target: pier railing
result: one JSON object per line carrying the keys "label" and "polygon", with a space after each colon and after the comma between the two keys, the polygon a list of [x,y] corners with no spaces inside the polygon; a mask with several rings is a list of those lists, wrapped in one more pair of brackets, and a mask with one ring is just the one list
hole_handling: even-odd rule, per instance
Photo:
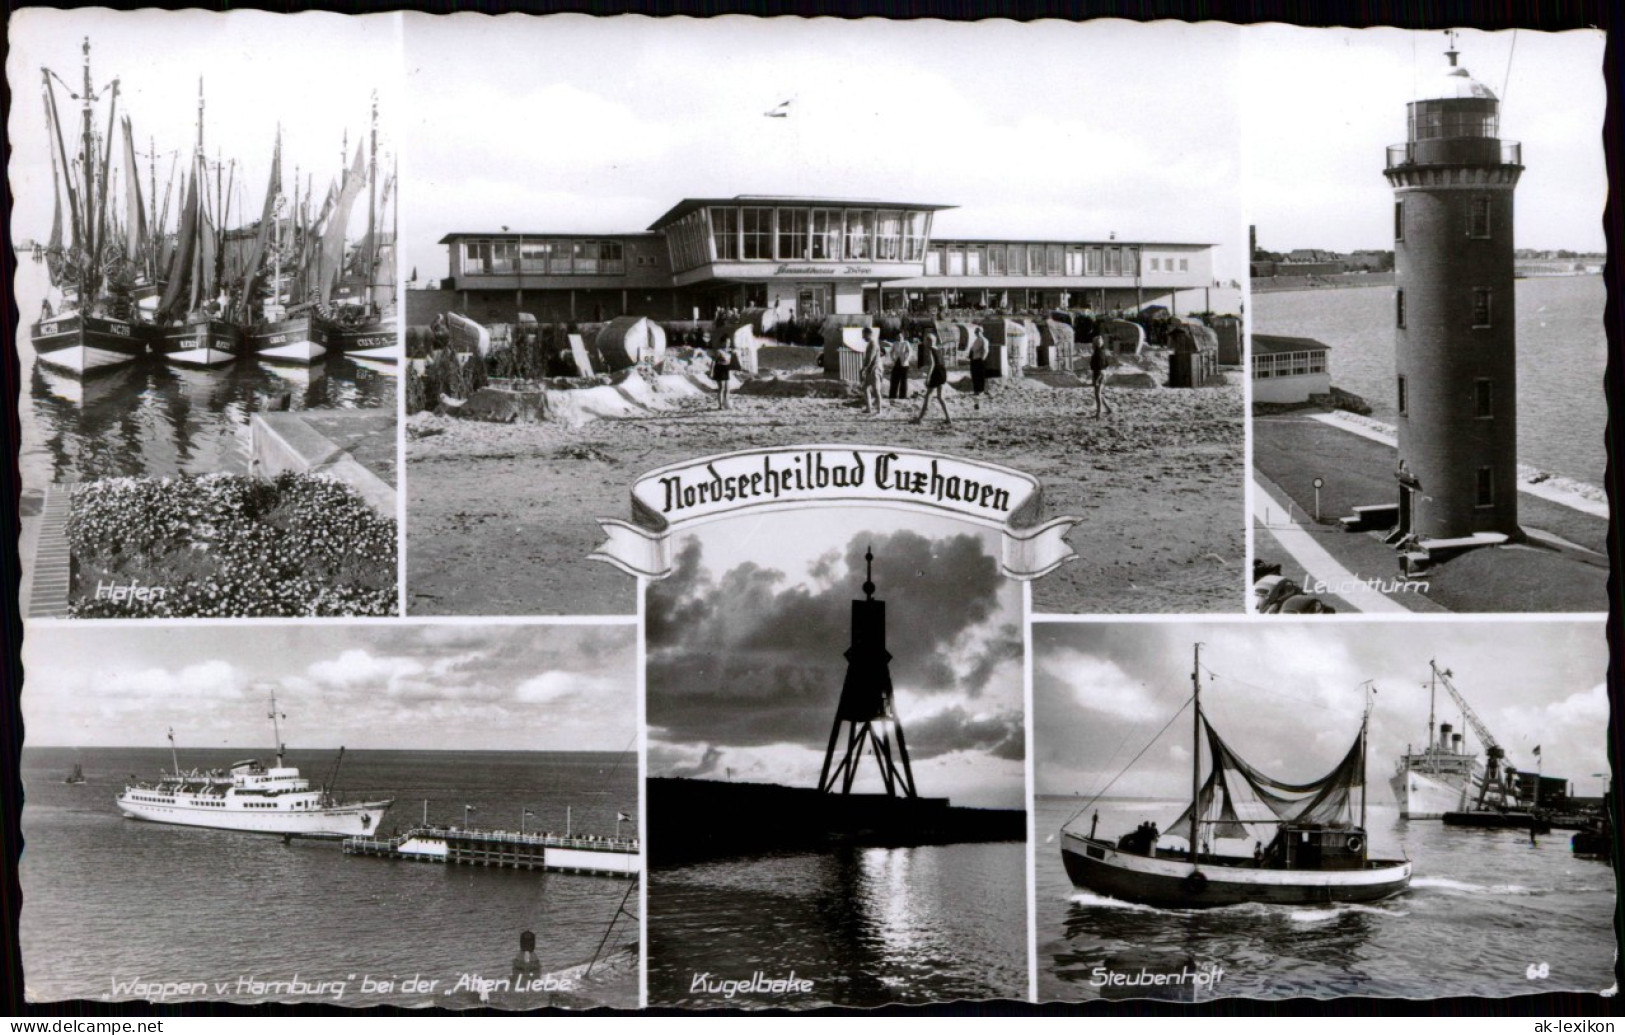
{"label": "pier railing", "polygon": [[347,838],[345,843],[375,849],[394,848],[414,837],[487,844],[509,844],[528,847],[549,847],[632,853],[639,852],[640,841],[635,838],[602,837],[589,835],[557,835],[550,832],[537,833],[435,826],[417,826],[392,837],[362,836]]}

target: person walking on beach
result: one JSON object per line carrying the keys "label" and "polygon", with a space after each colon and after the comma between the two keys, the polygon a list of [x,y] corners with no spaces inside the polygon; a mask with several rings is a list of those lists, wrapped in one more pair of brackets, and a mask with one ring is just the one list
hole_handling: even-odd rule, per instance
{"label": "person walking on beach", "polygon": [[865,354],[859,373],[859,384],[864,400],[864,413],[878,415],[882,409],[882,400],[880,390],[880,368],[882,355],[880,346],[873,328],[864,328],[863,333],[865,344]]}
{"label": "person walking on beach", "polygon": [[731,408],[731,403],[729,395],[731,384],[731,372],[734,367],[734,353],[728,338],[722,338],[713,354],[712,376],[717,386],[719,410]]}
{"label": "person walking on beach", "polygon": [[937,399],[947,425],[951,426],[952,422],[942,393],[947,379],[946,368],[937,344],[936,336],[928,331],[920,359],[924,366],[925,388],[923,394],[921,411],[911,423],[918,424],[923,421],[933,395]]}
{"label": "person walking on beach", "polygon": [[900,335],[892,353],[892,360],[888,398],[892,400],[906,400],[908,396],[908,374],[910,366],[914,363],[914,345],[906,335]]}
{"label": "person walking on beach", "polygon": [[1096,335],[1093,340],[1089,364],[1096,409],[1095,416],[1097,420],[1101,417],[1103,407],[1106,414],[1114,412],[1104,394],[1104,387],[1106,372],[1110,364],[1110,358],[1107,351],[1107,338],[1103,335]]}
{"label": "person walking on beach", "polygon": [[987,374],[987,361],[990,349],[982,328],[978,325],[974,329],[974,336],[969,348],[969,361],[972,384],[972,390],[975,409],[979,410],[980,397],[985,389]]}

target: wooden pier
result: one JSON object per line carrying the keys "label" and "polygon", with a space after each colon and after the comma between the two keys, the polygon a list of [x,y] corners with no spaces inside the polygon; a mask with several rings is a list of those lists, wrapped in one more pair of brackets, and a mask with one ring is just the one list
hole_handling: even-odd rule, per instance
{"label": "wooden pier", "polygon": [[407,861],[522,869],[631,878],[641,873],[641,843],[635,839],[557,835],[428,826],[418,826],[392,837],[359,836],[343,839],[343,854]]}

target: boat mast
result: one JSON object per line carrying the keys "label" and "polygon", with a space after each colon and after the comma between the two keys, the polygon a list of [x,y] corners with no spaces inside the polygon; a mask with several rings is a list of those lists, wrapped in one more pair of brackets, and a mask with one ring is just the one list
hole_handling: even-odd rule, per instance
{"label": "boat mast", "polygon": [[167,730],[167,737],[171,748],[172,758],[172,774],[178,778],[180,773],[174,735],[172,727]]}
{"label": "boat mast", "polygon": [[269,717],[273,723],[274,745],[277,767],[282,769],[283,765],[284,747],[280,738],[279,719],[284,716],[280,715],[277,709],[273,690],[270,697],[270,708]]}
{"label": "boat mast", "polygon": [[1365,685],[1366,697],[1360,737],[1361,757],[1361,788],[1360,827],[1363,832],[1366,826],[1368,787],[1366,768],[1369,718],[1374,687],[1372,681],[1367,681]]}
{"label": "boat mast", "polygon": [[1193,737],[1191,785],[1192,791],[1191,821],[1189,854],[1192,865],[1197,865],[1199,861],[1198,825],[1199,801],[1200,735],[1201,729],[1200,684],[1200,651],[1201,643],[1194,644],[1193,679]]}
{"label": "boat mast", "polygon": [[1429,733],[1428,744],[1431,749],[1435,743],[1435,709],[1437,682],[1437,672],[1436,659],[1430,659],[1430,700]]}
{"label": "boat mast", "polygon": [[367,241],[368,245],[366,280],[367,305],[371,306],[377,265],[378,245],[376,234],[378,98],[374,89],[371,99],[371,119],[369,153],[368,185],[369,197]]}

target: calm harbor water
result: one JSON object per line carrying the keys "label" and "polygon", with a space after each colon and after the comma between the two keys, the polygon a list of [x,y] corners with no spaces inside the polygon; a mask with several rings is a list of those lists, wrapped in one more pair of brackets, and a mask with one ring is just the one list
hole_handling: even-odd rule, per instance
{"label": "calm harbor water", "polygon": [[[1516,281],[1518,372],[1519,460],[1547,472],[1602,486],[1606,462],[1604,437],[1607,415],[1603,378],[1608,356],[1603,319],[1607,291],[1600,275],[1530,278]],[[1390,422],[1395,420],[1392,287],[1267,292],[1252,297],[1255,332],[1315,338],[1331,347],[1331,383],[1364,397],[1373,407],[1373,417]]]}
{"label": "calm harbor water", "polygon": [[[171,765],[167,749],[24,749],[20,940],[27,997],[33,1001],[151,998],[115,991],[115,982],[219,982],[227,994],[178,998],[464,1007],[478,1004],[472,992],[446,996],[464,974],[507,979],[522,929],[533,929],[544,974],[590,961],[630,885],[611,878],[390,861],[342,855],[338,844],[135,822],[121,818],[113,800],[132,774],[149,781]],[[476,806],[469,825],[518,830],[525,808],[535,813],[525,828],[564,831],[568,804],[577,833],[614,834],[617,811],[637,815],[637,760],[612,753],[358,751],[346,753],[338,785],[345,798],[382,796],[397,799],[381,824],[384,832],[419,821],[427,798],[431,822],[462,825],[464,804]],[[287,760],[315,783],[328,779],[336,752],[294,751]],[[181,765],[216,768],[243,757],[237,751],[182,750]],[[297,980],[316,992],[256,995],[248,983]],[[637,940],[637,925],[622,917],[605,952]],[[438,982],[433,991],[403,991],[399,983],[416,975]],[[393,992],[363,991],[363,977],[398,982]],[[77,761],[88,782],[69,786],[62,781]],[[635,980],[619,1006],[636,1007]]]}
{"label": "calm harbor water", "polygon": [[[795,853],[695,864],[650,873],[648,995],[650,1005],[810,1008],[1028,997],[1025,846],[1019,842],[901,848],[841,848],[821,854]],[[749,991],[728,995],[719,982],[748,981],[759,972],[766,981],[794,978],[811,982],[810,988],[795,992]]]}
{"label": "calm harbor water", "polygon": [[[1436,821],[1401,822],[1394,805],[1372,806],[1368,829],[1375,855],[1405,854],[1415,864],[1412,886],[1398,897],[1371,905],[1296,907],[1249,905],[1202,911],[1159,910],[1112,901],[1071,885],[1061,863],[1058,830],[1086,799],[1040,797],[1037,802],[1036,876],[1038,989],[1040,1001],[1100,998],[1096,968],[1109,964],[1114,970],[1223,968],[1216,986],[1201,989],[1196,998],[1509,996],[1552,991],[1600,991],[1613,985],[1615,884],[1607,864],[1573,859],[1567,831],[1541,836],[1535,849],[1522,832],[1453,830]],[[1100,834],[1114,836],[1149,818],[1164,828],[1183,809],[1181,803],[1101,800]]]}
{"label": "calm harbor water", "polygon": [[[331,355],[308,367],[244,359],[213,369],[187,368],[151,356],[77,378],[38,363],[24,320],[16,339],[21,381],[18,404],[22,433],[19,458],[24,484],[33,489],[55,482],[115,476],[171,476],[179,474],[246,473],[248,461],[249,414],[286,394],[290,409],[381,408],[395,412],[398,380],[393,366]],[[43,270],[26,259],[18,266],[18,310],[24,314],[37,314],[44,289]]]}

